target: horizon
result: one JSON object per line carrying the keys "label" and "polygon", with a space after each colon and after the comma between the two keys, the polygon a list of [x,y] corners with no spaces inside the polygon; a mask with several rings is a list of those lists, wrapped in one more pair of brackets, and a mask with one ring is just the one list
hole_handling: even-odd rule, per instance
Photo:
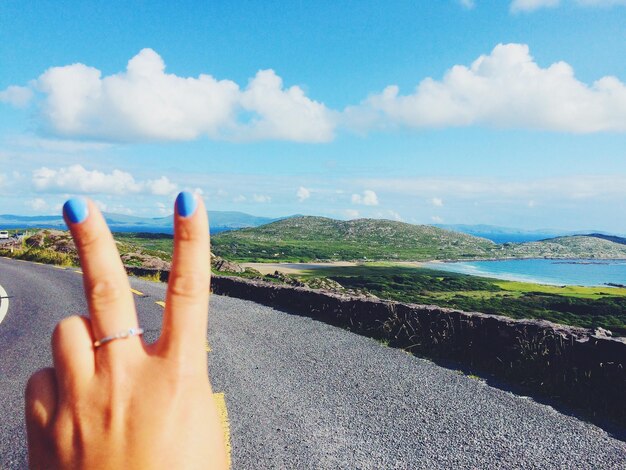
{"label": "horizon", "polygon": [[0,4],[0,66],[0,213],[20,215],[60,215],[61,204],[71,195],[92,197],[105,212],[153,218],[170,215],[176,192],[185,189],[202,194],[210,210],[235,211],[272,218],[301,213],[338,219],[381,218],[425,225],[485,225],[530,230],[626,232],[626,42],[615,39],[623,37],[626,0],[516,0],[496,3],[477,0],[453,0],[416,5],[404,0],[384,7],[367,1],[357,7],[324,2],[313,5],[238,5],[189,2],[185,8],[160,2],[129,9],[117,0],[96,8],[73,0],[54,5],[25,6],[13,1]]}
{"label": "horizon", "polygon": [[[395,220],[393,219],[360,217],[352,219],[346,218],[337,218],[308,214],[293,214],[273,217],[233,210],[226,211],[207,209],[207,213],[235,213],[254,218],[268,219],[269,221],[259,225],[264,225],[286,219],[302,217],[316,217],[327,218],[343,222],[362,220],[383,220],[404,223],[411,225],[422,225],[442,228],[446,230],[468,233],[472,233],[471,228],[479,236],[490,234],[496,236],[498,230],[518,231],[523,234],[550,235],[563,236],[572,235],[590,235],[597,234],[619,236],[626,236],[626,233],[611,232],[597,228],[579,228],[572,230],[555,227],[526,228],[485,224],[445,223],[426,223],[422,224]],[[151,216],[144,216],[107,212],[103,212],[104,217],[135,217],[139,219],[154,220],[171,218],[174,214]],[[25,215],[2,213],[0,218],[5,217],[36,218],[63,218],[63,214],[45,214]],[[45,227],[31,226],[26,228],[36,229]],[[481,232],[478,228],[483,228],[487,231]],[[224,228],[219,223],[216,228]],[[466,232],[461,229],[466,228]]]}

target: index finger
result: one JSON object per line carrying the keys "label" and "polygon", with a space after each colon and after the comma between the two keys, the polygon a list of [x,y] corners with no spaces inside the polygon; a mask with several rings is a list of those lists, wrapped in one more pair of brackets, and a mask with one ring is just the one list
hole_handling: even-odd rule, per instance
{"label": "index finger", "polygon": [[[73,198],[66,202],[63,209],[65,218],[77,246],[82,270],[84,274],[83,281],[89,309],[94,338],[99,339],[137,327],[137,318],[129,282],[112,236],[102,215],[93,202],[83,198]],[[114,341],[101,347],[101,351],[107,355],[117,351],[124,354],[132,344],[137,345],[136,338],[130,338],[124,341]]]}
{"label": "index finger", "polygon": [[173,257],[168,286],[160,346],[170,354],[181,356],[195,356],[204,360],[206,356],[204,348],[206,336],[208,316],[208,305],[210,286],[210,248],[208,218],[203,201],[197,196],[187,192],[181,192],[176,199],[174,219],[175,231]]}

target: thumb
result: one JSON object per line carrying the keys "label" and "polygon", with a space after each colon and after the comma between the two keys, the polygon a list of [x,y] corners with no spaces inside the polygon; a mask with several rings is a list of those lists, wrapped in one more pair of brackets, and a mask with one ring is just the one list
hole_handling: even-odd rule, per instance
{"label": "thumb", "polygon": [[39,463],[45,464],[45,460],[49,462],[49,458],[46,458],[49,438],[48,430],[56,413],[57,405],[57,385],[55,371],[51,368],[46,368],[38,371],[30,377],[26,387],[25,398],[25,412],[30,460],[30,464],[31,468],[44,468]]}

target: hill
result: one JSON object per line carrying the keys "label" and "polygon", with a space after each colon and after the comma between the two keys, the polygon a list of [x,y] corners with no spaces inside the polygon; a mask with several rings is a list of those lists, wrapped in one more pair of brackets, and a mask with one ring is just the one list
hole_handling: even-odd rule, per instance
{"label": "hill", "polygon": [[[124,232],[168,233],[173,234],[173,220],[172,216],[150,218],[122,214],[104,213],[104,217],[112,231]],[[255,227],[282,219],[255,216],[241,212],[231,211],[208,211],[209,218],[211,223],[211,233],[217,233],[229,230],[234,230],[246,227]],[[0,228],[7,229],[19,228],[24,229],[32,228],[65,230],[66,226],[62,216],[25,216],[6,214],[0,216]]]}
{"label": "hill", "polygon": [[304,262],[318,260],[372,260],[386,261],[403,260],[407,261],[527,258],[587,258],[626,259],[626,246],[598,236],[567,236],[532,242],[498,244],[483,238],[426,225],[414,225],[389,220],[365,219],[342,221],[319,217],[294,217],[255,228],[245,229],[219,234],[212,238],[213,252],[227,259],[243,261],[281,261]]}
{"label": "hill", "polygon": [[389,220],[367,219],[343,221],[320,217],[294,217],[251,229],[245,229],[219,234],[212,238],[213,249],[216,254],[231,259],[250,261],[276,260],[291,261],[334,260],[415,260],[438,259],[460,259],[489,257],[497,249],[497,245],[488,240],[427,225],[414,225]]}

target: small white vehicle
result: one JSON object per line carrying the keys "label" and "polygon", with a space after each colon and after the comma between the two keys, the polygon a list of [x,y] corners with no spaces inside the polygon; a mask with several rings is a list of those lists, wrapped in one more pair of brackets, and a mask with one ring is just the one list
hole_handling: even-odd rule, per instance
{"label": "small white vehicle", "polygon": [[1,231],[0,229],[0,239],[7,239],[9,238],[9,234],[8,231]]}

